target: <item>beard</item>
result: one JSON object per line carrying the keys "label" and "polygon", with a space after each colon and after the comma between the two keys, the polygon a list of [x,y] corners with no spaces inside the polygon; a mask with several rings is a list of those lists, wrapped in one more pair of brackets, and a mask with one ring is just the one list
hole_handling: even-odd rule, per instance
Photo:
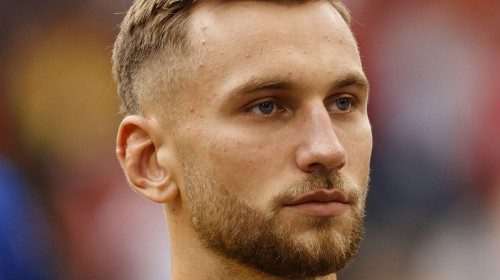
{"label": "beard", "polygon": [[[202,169],[191,161],[186,161],[183,167],[186,184],[186,207],[190,212],[195,231],[204,246],[219,256],[229,260],[233,260],[249,268],[256,269],[270,275],[296,279],[304,279],[331,274],[343,269],[354,259],[363,235],[364,204],[368,186],[368,178],[364,186],[356,186],[347,182],[337,174],[314,173],[301,182],[282,188],[281,192],[275,196],[265,209],[240,197],[229,187],[216,180],[214,174]],[[337,188],[352,200],[348,210],[339,216],[327,217],[306,216],[297,214],[286,219],[280,216],[284,203],[308,191]]]}

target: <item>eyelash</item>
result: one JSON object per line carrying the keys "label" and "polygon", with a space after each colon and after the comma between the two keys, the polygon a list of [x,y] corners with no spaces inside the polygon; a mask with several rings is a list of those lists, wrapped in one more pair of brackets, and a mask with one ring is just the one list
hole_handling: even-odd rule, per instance
{"label": "eyelash", "polygon": [[350,102],[349,107],[348,109],[344,110],[329,110],[329,112],[334,113],[346,113],[351,111],[357,104],[357,100],[352,96],[346,95],[344,95],[337,98],[336,98],[332,101],[327,103],[326,105],[327,109],[330,105],[333,105],[341,100],[347,100]]}
{"label": "eyelash", "polygon": [[[278,113],[282,113],[286,111],[285,107],[280,104],[277,100],[271,99],[259,101],[256,103],[254,103],[248,107],[247,112],[252,113],[261,117],[270,117],[275,115]],[[357,100],[353,96],[347,95],[343,95],[336,98],[332,101],[325,104],[325,106],[329,112],[329,113],[333,114],[340,113],[346,113],[351,111],[357,104]],[[350,103],[348,109],[344,110],[329,110],[328,107],[343,99],[348,99]],[[259,109],[258,106],[262,105],[268,103],[273,103],[275,108],[273,108],[272,112],[268,113],[269,114],[263,113],[257,113],[252,110],[256,108]]]}
{"label": "eyelash", "polygon": [[[285,108],[278,102],[276,100],[270,99],[268,100],[263,100],[250,106],[247,111],[256,115],[258,115],[264,117],[269,117],[275,115],[275,114],[285,112]],[[253,109],[261,110],[263,109],[258,107],[265,104],[273,104],[272,109],[271,107],[271,112],[267,113],[264,112],[260,113],[253,112]]]}

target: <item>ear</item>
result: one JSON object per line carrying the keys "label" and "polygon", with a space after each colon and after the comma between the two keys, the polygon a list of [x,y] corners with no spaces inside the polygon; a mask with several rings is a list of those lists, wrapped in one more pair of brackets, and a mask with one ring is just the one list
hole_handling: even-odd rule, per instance
{"label": "ear", "polygon": [[116,153],[129,183],[133,189],[143,196],[157,203],[164,203],[174,200],[179,194],[179,189],[173,173],[175,169],[173,166],[168,166],[169,160],[159,161],[158,155],[160,149],[167,149],[172,147],[161,146],[165,143],[155,135],[161,135],[158,124],[152,120],[143,117],[132,115],[124,118],[120,125],[117,138],[117,144]]}

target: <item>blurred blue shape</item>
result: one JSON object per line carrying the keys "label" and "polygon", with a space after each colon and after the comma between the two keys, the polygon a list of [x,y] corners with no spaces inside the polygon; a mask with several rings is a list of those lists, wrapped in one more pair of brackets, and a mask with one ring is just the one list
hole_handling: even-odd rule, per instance
{"label": "blurred blue shape", "polygon": [[35,196],[30,190],[30,186],[27,181],[13,165],[5,158],[0,155],[0,280],[35,279],[53,279],[52,271],[54,258],[50,253],[50,240],[48,227],[42,210]]}

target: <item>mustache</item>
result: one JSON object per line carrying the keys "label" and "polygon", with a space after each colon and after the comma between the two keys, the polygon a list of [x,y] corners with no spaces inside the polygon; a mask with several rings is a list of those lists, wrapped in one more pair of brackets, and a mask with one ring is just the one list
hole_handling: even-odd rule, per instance
{"label": "mustache", "polygon": [[278,209],[289,201],[307,192],[324,189],[330,190],[331,189],[338,189],[344,194],[350,203],[357,204],[359,198],[362,194],[363,191],[361,186],[357,186],[338,173],[327,174],[321,173],[313,173],[301,181],[292,184],[282,190],[279,194],[275,196],[272,202],[273,209]]}

